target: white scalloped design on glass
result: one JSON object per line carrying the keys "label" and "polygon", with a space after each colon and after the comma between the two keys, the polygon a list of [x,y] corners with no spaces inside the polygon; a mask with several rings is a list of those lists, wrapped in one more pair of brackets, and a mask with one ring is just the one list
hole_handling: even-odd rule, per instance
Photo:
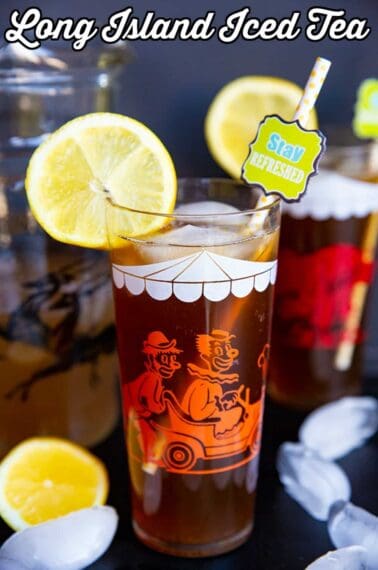
{"label": "white scalloped design on glass", "polygon": [[173,295],[178,299],[184,302],[193,302],[199,299],[202,295],[209,300],[216,302],[227,298],[231,293],[235,296],[241,298],[247,296],[253,289],[259,292],[265,291],[269,285],[276,283],[277,261],[261,262],[241,260],[223,256],[204,250],[188,256],[163,262],[136,266],[113,265],[113,280],[116,287],[120,289],[124,287],[133,295],[138,295],[145,291],[155,300],[166,300]]}
{"label": "white scalloped design on glass", "polygon": [[365,182],[346,177],[334,172],[324,170],[310,180],[308,190],[298,203],[289,204],[284,202],[282,204],[282,211],[294,218],[301,219],[308,217],[319,221],[328,219],[345,220],[351,217],[364,217],[370,213],[378,210],[378,185],[373,183]]}

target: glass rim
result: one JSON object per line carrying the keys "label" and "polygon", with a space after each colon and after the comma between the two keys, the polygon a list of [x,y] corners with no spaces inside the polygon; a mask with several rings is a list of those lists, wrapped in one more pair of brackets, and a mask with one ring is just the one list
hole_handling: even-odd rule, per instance
{"label": "glass rim", "polygon": [[[273,201],[269,204],[264,205],[257,208],[250,208],[234,212],[197,214],[187,213],[175,213],[175,211],[168,213],[143,210],[121,205],[114,201],[109,192],[105,188],[106,196],[106,202],[113,208],[118,211],[168,218],[187,220],[189,218],[200,220],[198,219],[231,218],[244,215],[251,215],[262,212],[268,212],[275,206],[280,204],[281,200],[279,196],[271,195]],[[178,179],[178,186],[182,183],[186,182],[199,183],[203,184],[211,182],[215,182],[236,187],[243,187],[247,190],[259,190],[262,196],[266,196],[263,191],[259,186],[249,186],[241,181],[234,180],[227,178],[213,177],[183,177]]]}

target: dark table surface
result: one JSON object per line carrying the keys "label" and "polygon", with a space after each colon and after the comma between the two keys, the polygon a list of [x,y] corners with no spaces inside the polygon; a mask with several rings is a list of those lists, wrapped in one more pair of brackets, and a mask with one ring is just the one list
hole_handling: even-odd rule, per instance
{"label": "dark table surface", "polygon": [[[121,427],[106,441],[94,450],[106,462],[111,478],[111,490],[108,503],[117,508],[120,518],[120,525],[115,539],[111,547],[101,560],[91,566],[93,570],[208,570],[302,570],[313,560],[333,547],[328,537],[326,524],[313,519],[285,493],[279,482],[275,468],[275,456],[279,444],[286,440],[295,441],[304,414],[286,410],[268,401],[265,415],[264,432],[257,499],[255,528],[249,541],[234,552],[218,557],[203,559],[179,559],[160,554],[150,550],[139,543],[133,534],[130,523],[127,471]],[[352,487],[352,501],[356,504],[378,514],[378,436],[340,461],[351,481]],[[367,382],[365,392],[378,395],[378,380]],[[4,524],[0,522],[0,545],[11,533]]]}

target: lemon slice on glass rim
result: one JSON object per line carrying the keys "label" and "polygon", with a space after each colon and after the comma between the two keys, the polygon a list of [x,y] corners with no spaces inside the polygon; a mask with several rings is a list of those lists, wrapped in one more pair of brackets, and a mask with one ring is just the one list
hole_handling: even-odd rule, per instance
{"label": "lemon slice on glass rim", "polygon": [[104,504],[108,496],[109,484],[106,468],[98,458],[83,448],[67,440],[49,437],[27,439],[9,452],[0,465],[0,515],[13,530],[20,530],[62,516],[81,509]]}
{"label": "lemon slice on glass rim", "polygon": [[[303,91],[299,86],[287,80],[275,77],[259,76],[245,76],[234,80],[223,87],[215,97],[210,106],[205,121],[205,136],[208,147],[215,161],[231,176],[238,180],[241,176],[242,165],[247,157],[249,150],[249,145],[255,137],[260,123],[266,115],[277,114],[285,120],[292,121],[297,105],[301,98]],[[316,129],[318,125],[316,111],[312,109],[306,128],[311,129]]]}
{"label": "lemon slice on glass rim", "polygon": [[[116,204],[137,210],[159,213],[171,213],[175,206],[177,187],[175,170],[171,157],[159,138],[140,122],[128,117],[111,113],[92,113],[72,120],[50,135],[34,152],[28,166],[25,184],[28,200],[34,216],[46,232],[58,241],[98,249],[106,249],[108,245],[106,234],[106,197],[107,193]],[[164,216],[142,216],[127,212],[122,215],[122,232],[130,238],[156,231],[166,222]]]}

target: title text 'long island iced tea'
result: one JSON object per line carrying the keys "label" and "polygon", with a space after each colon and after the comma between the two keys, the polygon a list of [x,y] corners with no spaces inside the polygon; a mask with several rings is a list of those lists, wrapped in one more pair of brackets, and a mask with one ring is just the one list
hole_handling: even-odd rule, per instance
{"label": "title text 'long island iced tea'", "polygon": [[[134,530],[143,542],[156,549],[183,556],[207,556],[231,550],[246,540],[252,529],[264,395],[269,353],[272,300],[275,277],[280,212],[278,200],[261,210],[254,211],[260,192],[230,181],[216,180],[182,180],[175,214],[165,217],[163,228],[157,232],[138,239],[127,238],[122,230],[123,218],[131,213],[108,202],[108,209],[112,210],[108,230],[111,249],[118,343],[122,380],[125,424],[132,492]],[[134,218],[155,215],[133,212]]]}

